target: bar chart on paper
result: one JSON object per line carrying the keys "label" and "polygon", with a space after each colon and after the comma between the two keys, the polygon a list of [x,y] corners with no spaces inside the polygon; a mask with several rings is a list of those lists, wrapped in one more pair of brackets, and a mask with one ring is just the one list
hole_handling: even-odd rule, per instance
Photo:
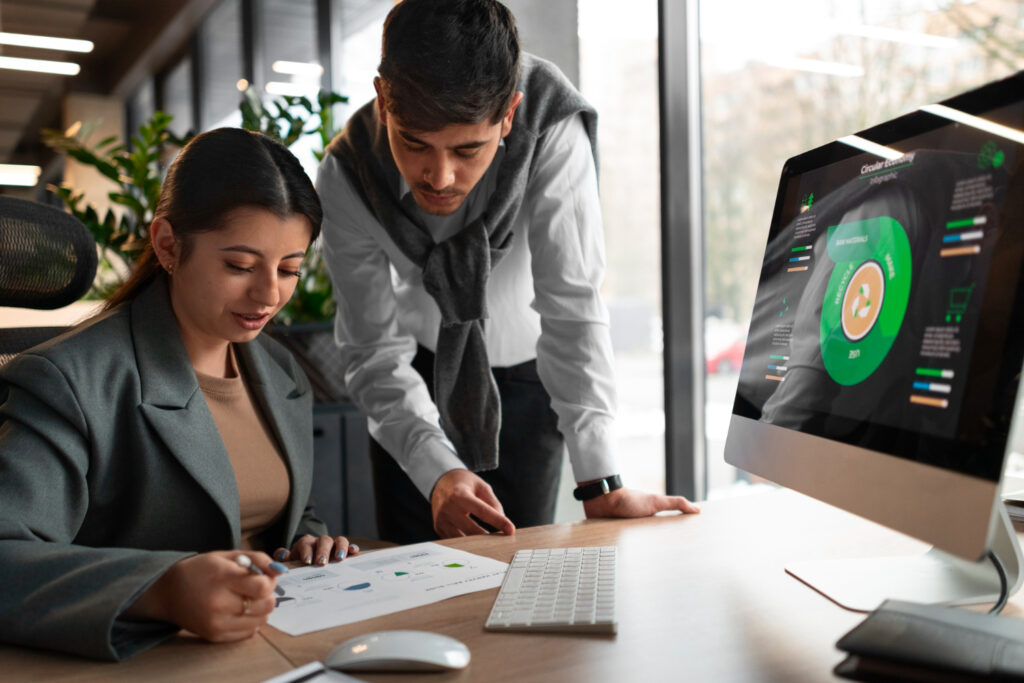
{"label": "bar chart on paper", "polygon": [[433,543],[421,543],[376,551],[322,567],[300,567],[279,578],[277,583],[284,591],[269,619],[269,624],[290,635],[299,635],[419,606],[467,593],[500,586],[508,564]]}

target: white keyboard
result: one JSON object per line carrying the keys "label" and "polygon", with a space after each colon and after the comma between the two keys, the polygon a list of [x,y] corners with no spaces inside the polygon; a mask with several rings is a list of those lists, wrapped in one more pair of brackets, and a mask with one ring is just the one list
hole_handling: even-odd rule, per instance
{"label": "white keyboard", "polygon": [[616,550],[613,546],[518,550],[507,570],[500,590],[485,625],[486,630],[553,631],[616,633],[615,595]]}

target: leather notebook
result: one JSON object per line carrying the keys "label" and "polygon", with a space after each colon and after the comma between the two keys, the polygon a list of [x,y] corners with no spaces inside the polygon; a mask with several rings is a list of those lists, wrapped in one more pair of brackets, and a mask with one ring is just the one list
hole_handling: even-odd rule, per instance
{"label": "leather notebook", "polygon": [[850,655],[833,670],[836,675],[854,680],[871,681],[976,681],[981,680],[1024,681],[1024,619],[979,613],[959,608],[888,600],[837,642],[837,647]]}

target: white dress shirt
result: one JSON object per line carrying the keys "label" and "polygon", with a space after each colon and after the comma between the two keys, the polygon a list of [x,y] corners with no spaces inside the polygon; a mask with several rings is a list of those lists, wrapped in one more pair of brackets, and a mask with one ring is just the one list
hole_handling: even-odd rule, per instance
{"label": "white dress shirt", "polygon": [[[608,314],[599,292],[605,266],[603,234],[594,160],[582,120],[577,114],[551,128],[539,144],[520,213],[516,219],[512,248],[491,271],[487,289],[486,345],[492,367],[505,367],[537,359],[538,373],[552,400],[577,482],[595,479],[618,473],[612,449],[615,393]],[[418,344],[435,351],[440,320],[439,308],[422,284],[422,270],[402,253],[360,197],[336,157],[327,154],[319,169],[317,184],[324,211],[323,234],[324,255],[331,274],[337,306],[335,332],[350,397],[368,417],[370,433],[394,458],[428,500],[437,479],[449,470],[465,467],[439,425],[439,414],[421,377],[410,365]],[[457,211],[450,216],[434,216],[415,209],[437,243],[454,234],[486,208],[505,149],[501,144],[491,166]],[[412,202],[408,186],[402,181],[403,200]]]}

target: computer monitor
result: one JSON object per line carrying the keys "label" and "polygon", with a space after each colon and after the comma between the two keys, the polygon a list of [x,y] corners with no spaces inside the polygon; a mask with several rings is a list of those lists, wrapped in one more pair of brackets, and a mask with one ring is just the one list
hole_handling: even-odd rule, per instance
{"label": "computer monitor", "polygon": [[795,156],[783,168],[757,291],[725,451],[728,463],[934,545],[934,551],[913,558],[873,558],[793,565],[786,570],[849,609],[872,610],[885,598],[956,604],[994,600],[1001,586],[989,550],[994,550],[1010,574],[1011,591],[1020,586],[1021,554],[997,491],[1007,454],[1024,353],[1024,78],[1024,72]]}

